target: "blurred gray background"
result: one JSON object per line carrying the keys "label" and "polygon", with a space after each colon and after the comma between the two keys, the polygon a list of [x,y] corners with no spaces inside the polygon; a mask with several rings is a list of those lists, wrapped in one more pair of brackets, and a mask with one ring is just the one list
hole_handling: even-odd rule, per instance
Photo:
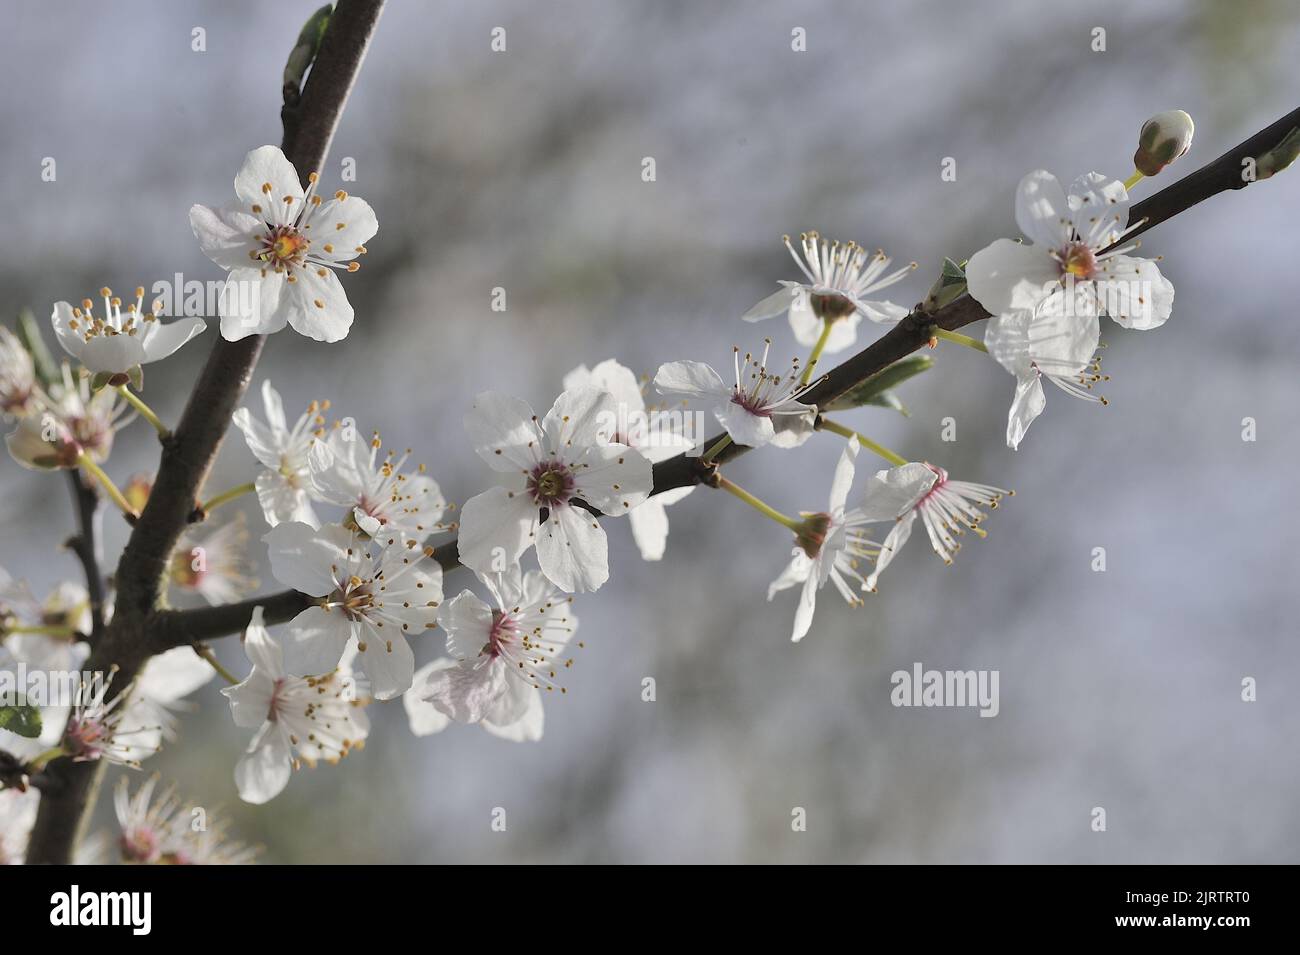
{"label": "blurred gray background", "polygon": [[[912,418],[870,408],[851,416],[856,426],[906,454],[1018,493],[946,569],[917,537],[858,612],[824,590],[811,636],[791,646],[792,593],[768,605],[764,589],[788,559],[788,535],[729,498],[702,490],[675,507],[667,560],[642,563],[626,526],[610,521],[612,581],[576,602],[585,642],[564,699],[549,699],[542,743],[515,745],[462,725],[425,740],[411,737],[400,703],[373,706],[370,742],[340,767],[301,772],[269,807],[242,806],[230,775],[246,738],[212,683],[183,723],[184,740],[150,762],[200,802],[233,812],[235,830],[279,862],[1296,862],[1300,844],[1294,496],[1300,342],[1292,324],[1300,171],[1194,208],[1143,240],[1177,288],[1173,319],[1154,334],[1105,327],[1108,409],[1055,393],[1018,453],[1002,443],[1013,380],[984,356],[944,344],[935,370],[902,390]],[[923,265],[893,297],[915,303],[945,254],[961,259],[1013,227],[1013,187],[1029,168],[1127,175],[1140,122],[1159,109],[1186,108],[1198,122],[1192,154],[1135,193],[1145,197],[1294,108],[1300,9],[1279,2],[1031,3],[423,3],[395,0],[385,14],[322,179],[337,189],[341,158],[356,159],[354,191],[375,206],[381,226],[362,271],[344,279],[358,318],[346,342],[325,347],[286,331],[270,341],[254,385],[269,375],[292,412],[317,396],[425,460],[451,500],[463,502],[491,480],[462,433],[461,415],[479,389],[507,389],[545,410],[570,367],[612,356],[648,375],[663,361],[692,357],[725,366],[730,348],[772,333],[782,362],[798,350],[783,320],[758,330],[737,317],[793,271],[779,236],[813,228]],[[280,69],[311,3],[77,3],[14,2],[0,66],[5,254],[0,260],[0,301],[8,315],[29,304],[44,321],[54,300],[172,277],[217,279],[186,223],[192,202],[223,203],[246,150],[279,140]],[[64,481],[27,472],[0,460],[0,563],[42,591],[78,569],[56,546],[72,528]],[[797,452],[750,454],[727,473],[786,512],[823,507],[838,443],[822,437]],[[1001,715],[890,706],[890,672],[924,666],[1001,671]],[[149,373],[145,397],[172,421],[217,329]],[[154,467],[153,433],[140,422],[121,435],[108,468],[119,480]],[[253,459],[236,433],[223,450],[209,493],[251,479]],[[218,651],[241,674],[247,666],[234,639]],[[127,529],[110,515],[107,546],[114,555]],[[489,310],[492,287],[508,289],[508,312]],[[488,33],[506,27],[508,52],[491,53]],[[1245,676],[1259,680],[1259,702],[1240,701]],[[1106,807],[1108,832],[1090,831],[1092,807]],[[957,442],[939,440],[944,416],[957,418]],[[640,181],[643,156],[657,159],[657,182]],[[507,833],[488,826],[495,806],[508,809]],[[40,181],[45,156],[57,158],[58,182]],[[958,160],[957,182],[940,181],[944,156]],[[1091,571],[1093,547],[1106,547],[1108,572]],[[791,831],[792,807],[807,809],[807,832]],[[808,52],[791,52],[792,28],[806,29]],[[1241,441],[1243,417],[1258,420],[1258,441]],[[1107,51],[1091,50],[1092,27],[1106,27]],[[657,680],[658,702],[640,700],[645,676]],[[463,571],[446,579],[449,594],[474,583]],[[207,52],[191,51],[193,27],[206,28]],[[416,659],[432,659],[441,641],[431,633]],[[855,494],[877,463],[864,452]]]}

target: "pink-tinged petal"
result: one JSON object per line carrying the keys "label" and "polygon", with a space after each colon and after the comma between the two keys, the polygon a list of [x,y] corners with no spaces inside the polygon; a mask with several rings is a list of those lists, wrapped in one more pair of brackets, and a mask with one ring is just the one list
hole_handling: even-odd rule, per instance
{"label": "pink-tinged petal", "polygon": [[507,690],[511,678],[504,663],[499,659],[479,667],[459,665],[436,671],[430,675],[425,685],[425,698],[438,710],[458,722],[471,723],[480,721],[499,697]]}
{"label": "pink-tinged petal", "polygon": [[568,593],[595,591],[609,578],[606,534],[595,517],[585,510],[574,506],[564,505],[552,509],[547,520],[538,530],[537,553],[541,569],[556,586]]}
{"label": "pink-tinged petal", "polygon": [[866,579],[864,590],[876,591],[879,577],[909,539],[916,516],[915,511],[909,511],[899,519],[884,540],[873,571]]}
{"label": "pink-tinged petal", "polygon": [[574,463],[575,469],[574,483],[577,496],[606,514],[615,515],[625,513],[647,499],[653,485],[652,466],[642,453],[620,444],[590,446]]}
{"label": "pink-tinged petal", "polygon": [[353,322],[354,313],[341,283],[333,269],[309,267],[295,272],[296,281],[287,285],[284,296],[289,305],[287,321],[298,333],[317,341],[332,343],[345,339]]}
{"label": "pink-tinged petal", "polygon": [[99,335],[85,343],[80,356],[81,363],[92,373],[109,372],[114,374],[127,372],[130,368],[140,365],[145,361],[145,350],[143,344],[138,336],[119,334],[117,335]]}
{"label": "pink-tinged petal", "polygon": [[257,237],[265,232],[264,221],[236,209],[218,209],[196,204],[189,211],[190,224],[204,254],[222,269],[229,270],[248,267],[250,263],[249,253],[258,249]]}
{"label": "pink-tinged petal", "polygon": [[1007,441],[1008,446],[1015,451],[1023,439],[1029,427],[1045,408],[1045,397],[1040,376],[1032,372],[1029,376],[1018,379],[1014,397],[1008,414]]}
{"label": "pink-tinged petal", "polygon": [[661,365],[653,382],[661,395],[682,395],[688,397],[713,397],[730,396],[731,390],[712,367],[702,362],[690,361],[677,361]]}
{"label": "pink-tinged petal", "polygon": [[282,329],[287,323],[289,314],[285,275],[269,269],[249,268],[232,269],[219,297],[220,326],[222,337],[229,341],[236,341],[253,334],[272,334]]}
{"label": "pink-tinged petal", "polygon": [[349,195],[343,201],[333,198],[325,201],[313,213],[304,233],[314,242],[311,248],[312,255],[332,262],[348,261],[360,255],[359,249],[372,239],[378,230],[377,217],[369,204],[358,197]]}
{"label": "pink-tinged petal", "polygon": [[147,330],[143,337],[144,362],[152,362],[168,357],[206,329],[206,323],[200,318],[181,318],[167,323],[157,320],[146,323]]}
{"label": "pink-tinged petal", "polygon": [[562,460],[573,462],[587,447],[612,441],[618,426],[618,414],[615,400],[610,393],[594,386],[589,385],[564,391],[556,400],[545,416],[542,425],[549,448]]}
{"label": "pink-tinged petal", "polygon": [[507,681],[503,690],[484,711],[481,722],[484,727],[493,726],[501,729],[510,727],[525,717],[528,712],[533,695],[539,692],[537,688],[513,672]]}
{"label": "pink-tinged petal", "polygon": [[538,519],[538,507],[526,495],[498,487],[490,489],[470,499],[462,509],[458,542],[459,559],[462,563],[481,574],[486,574],[504,571],[517,564],[522,553],[534,542]]}
{"label": "pink-tinged petal", "polygon": [[435,674],[456,666],[456,661],[444,657],[435,660],[416,671],[413,677],[411,688],[403,694],[402,700],[411,731],[416,736],[432,735],[445,729],[452,722],[447,715],[441,712],[425,698],[429,691],[427,685],[430,678]]}
{"label": "pink-tinged petal", "polygon": [[1036,245],[1043,246],[1045,251],[1060,250],[1069,242],[1072,219],[1071,210],[1065,193],[1056,177],[1043,170],[1036,170],[1025,175],[1017,187],[1015,210],[1016,221],[1022,232]]}
{"label": "pink-tinged petal", "polygon": [[648,499],[634,508],[628,515],[634,538],[643,559],[649,561],[661,561],[666,549],[666,543],[669,531],[669,522],[664,505],[657,497]]}
{"label": "pink-tinged petal", "polygon": [[[328,610],[322,607],[311,607],[294,617],[285,631],[285,651],[288,671],[294,675],[315,676],[329,673],[338,666],[349,641],[359,628],[339,609]],[[394,642],[402,642],[400,635],[395,635]]]}
{"label": "pink-tinged petal", "polygon": [[469,590],[463,590],[456,597],[447,602],[440,615],[440,623],[447,633],[446,650],[456,661],[475,662],[489,641],[494,620],[493,609]]}
{"label": "pink-tinged petal", "polygon": [[1105,260],[1103,272],[1096,279],[1097,293],[1103,309],[1121,327],[1139,330],[1149,330],[1161,326],[1170,317],[1174,296],[1174,286],[1160,272],[1158,265],[1153,260],[1125,255],[1117,255]]}
{"label": "pink-tinged petal", "polygon": [[1043,247],[1023,244],[1007,239],[998,239],[972,256],[965,269],[969,292],[990,314],[997,315],[1020,309],[1032,310],[1055,289],[1059,288],[1060,267]]}
{"label": "pink-tinged petal", "polygon": [[791,308],[796,297],[800,296],[801,287],[794,283],[783,283],[783,287],[760,301],[749,309],[741,318],[746,321],[755,322],[776,317]]}
{"label": "pink-tinged petal", "polygon": [[937,473],[926,465],[918,462],[911,462],[901,466],[877,472],[868,482],[861,509],[867,521],[884,521],[893,520],[910,512],[931,489],[939,477]]}
{"label": "pink-tinged petal", "polygon": [[257,805],[268,802],[285,789],[291,775],[291,749],[287,733],[280,724],[268,721],[254,738],[246,754],[238,763],[235,770],[235,782],[240,796],[244,801]]}
{"label": "pink-tinged petal", "polygon": [[714,409],[715,417],[724,428],[735,443],[750,447],[760,447],[771,441],[776,433],[771,417],[753,414],[738,403],[729,400]]}
{"label": "pink-tinged petal", "polygon": [[[71,322],[74,321],[73,306],[65,301],[59,301],[54,306],[51,318],[53,329],[60,344],[66,352],[74,358],[80,359],[85,343],[84,332],[74,331],[71,327]],[[84,317],[78,324],[80,328],[84,328],[85,322]]]}
{"label": "pink-tinged petal", "polygon": [[[301,211],[304,193],[297,172],[279,148],[267,144],[248,153],[235,179],[235,192],[242,205],[242,211],[258,215],[268,221],[285,222]],[[253,213],[253,205],[261,208],[263,213]],[[293,202],[285,203],[285,197],[290,197]],[[264,184],[270,186],[269,191],[264,191]]]}
{"label": "pink-tinged petal", "polygon": [[1129,196],[1122,182],[1094,171],[1075,180],[1071,185],[1068,201],[1074,230],[1091,249],[1100,249],[1117,240],[1126,227],[1128,218]]}
{"label": "pink-tinged petal", "polygon": [[513,722],[503,725],[486,718],[480,724],[484,729],[493,735],[506,740],[516,742],[530,742],[540,740],[543,734],[544,722],[543,694],[537,688],[525,686],[524,690],[526,704],[523,712]]}
{"label": "pink-tinged petal", "polygon": [[477,453],[493,470],[504,473],[517,472],[529,472],[543,458],[541,433],[535,416],[530,406],[522,400],[496,392],[483,392],[476,397],[470,411],[464,415],[464,425]]}
{"label": "pink-tinged petal", "polygon": [[333,568],[348,565],[347,550],[355,540],[348,530],[338,525],[329,525],[318,530],[306,524],[286,521],[271,529],[262,539],[267,545],[274,575],[284,585],[316,597],[328,595],[337,588]]}

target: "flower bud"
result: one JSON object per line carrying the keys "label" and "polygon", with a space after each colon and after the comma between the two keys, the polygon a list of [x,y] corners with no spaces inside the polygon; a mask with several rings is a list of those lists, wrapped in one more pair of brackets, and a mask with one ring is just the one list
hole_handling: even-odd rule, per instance
{"label": "flower bud", "polygon": [[20,420],[18,428],[6,438],[7,447],[14,460],[25,468],[42,470],[75,468],[83,448],[66,422],[51,413],[47,412],[39,415],[33,414]]}
{"label": "flower bud", "polygon": [[136,513],[140,513],[144,508],[148,500],[153,484],[152,478],[146,474],[134,474],[122,489],[124,496],[134,509]]}
{"label": "flower bud", "polygon": [[1142,127],[1139,138],[1139,145],[1134,157],[1135,168],[1145,176],[1154,176],[1187,152],[1192,142],[1195,124],[1189,114],[1182,110],[1171,110],[1156,114],[1146,121]]}

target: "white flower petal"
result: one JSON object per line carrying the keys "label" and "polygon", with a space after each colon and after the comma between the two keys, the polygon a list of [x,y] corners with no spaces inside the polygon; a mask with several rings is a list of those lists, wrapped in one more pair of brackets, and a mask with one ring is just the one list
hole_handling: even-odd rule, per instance
{"label": "white flower petal", "polygon": [[666,542],[669,531],[669,522],[664,503],[656,496],[646,500],[634,508],[628,515],[634,538],[643,559],[649,561],[657,561],[663,558],[666,548]]}
{"label": "white flower petal", "polygon": [[715,416],[736,444],[751,447],[760,447],[771,441],[775,435],[775,429],[771,417],[753,414],[738,403],[729,400],[714,409]]}
{"label": "white flower petal", "polygon": [[282,584],[310,595],[320,597],[331,593],[337,586],[331,567],[347,566],[347,549],[351,546],[353,538],[351,533],[339,525],[328,525],[318,530],[306,524],[297,522],[284,522],[271,529],[262,539],[267,544],[273,573]]}
{"label": "white flower petal", "polygon": [[354,313],[341,283],[333,269],[309,267],[295,271],[296,281],[288,284],[283,294],[289,306],[286,320],[297,332],[312,339],[329,343],[340,341],[346,337],[353,322]]}
{"label": "white flower petal", "polygon": [[1018,309],[1032,310],[1055,288],[1059,288],[1060,268],[1043,247],[1023,244],[1004,238],[995,241],[972,256],[966,267],[967,284],[971,296],[994,316]]}
{"label": "white flower petal", "polygon": [[168,323],[157,320],[145,323],[147,330],[143,337],[144,354],[143,362],[152,362],[168,357],[192,339],[205,330],[207,324],[200,318],[181,318]]}
{"label": "white flower petal", "polygon": [[457,544],[460,562],[481,574],[504,571],[517,564],[521,555],[534,540],[538,518],[538,507],[525,495],[500,487],[487,490],[466,502],[462,510]]}
{"label": "white flower petal", "polygon": [[240,797],[251,804],[264,804],[283,791],[291,775],[291,750],[286,731],[280,725],[268,721],[254,739],[246,754],[238,763],[235,770],[235,781]]}
{"label": "white flower petal", "polygon": [[532,409],[525,401],[496,392],[483,392],[476,397],[473,405],[464,417],[464,425],[478,455],[494,470],[505,473],[517,471],[529,472],[543,458],[541,434]]}
{"label": "white flower petal", "polygon": [[676,361],[661,365],[654,379],[654,384],[659,392],[666,395],[675,394],[691,397],[711,397],[730,396],[731,390],[712,367],[702,362],[690,361]]}
{"label": "white flower petal", "polygon": [[[271,216],[281,216],[280,209],[287,204],[296,213],[300,209],[304,194],[296,170],[278,147],[267,145],[252,150],[247,154],[234,182],[235,191],[246,212],[251,212],[254,205],[260,206],[264,211],[265,221],[272,221]],[[294,202],[286,204],[283,199],[287,196],[292,198]],[[263,190],[264,184],[270,184],[269,193]]]}
{"label": "white flower petal", "polygon": [[1016,221],[1022,232],[1035,244],[1045,247],[1044,251],[1062,249],[1068,242],[1072,219],[1071,209],[1065,193],[1056,177],[1044,170],[1036,170],[1024,175],[1017,189],[1015,208]]}
{"label": "white flower petal", "polygon": [[537,546],[538,561],[543,572],[558,587],[568,593],[595,591],[609,578],[606,534],[595,517],[585,510],[575,506],[566,505],[551,509],[547,521],[538,529]]}
{"label": "white flower petal", "polygon": [[1045,407],[1045,397],[1040,376],[1034,373],[1018,380],[1014,397],[1008,415],[1007,440],[1008,448],[1017,449],[1032,422],[1041,414]]}

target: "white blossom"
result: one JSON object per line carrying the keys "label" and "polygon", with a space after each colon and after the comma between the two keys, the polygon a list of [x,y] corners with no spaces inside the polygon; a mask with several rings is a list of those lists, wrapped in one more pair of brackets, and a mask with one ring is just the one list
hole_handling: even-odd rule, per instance
{"label": "white blossom", "polygon": [[[609,392],[615,400],[619,424],[611,439],[638,450],[653,464],[691,450],[693,443],[683,435],[679,419],[669,412],[659,409],[647,409],[641,386],[633,372],[613,359],[608,359],[589,369],[583,364],[564,376],[563,385],[565,390],[591,385]],[[653,561],[662,559],[666,546],[669,524],[666,508],[690,494],[693,485],[653,495],[632,509],[628,515],[634,539],[643,559]]]}
{"label": "white blossom", "polygon": [[898,282],[916,268],[915,263],[886,274],[891,261],[881,249],[872,254],[855,242],[828,241],[814,231],[800,235],[800,250],[796,250],[789,236],[784,236],[783,241],[807,281],[780,281],[782,288],[758,303],[742,316],[747,321],[762,321],[787,311],[791,328],[800,344],[811,348],[821,338],[825,323],[833,324],[822,352],[833,353],[849,348],[856,340],[857,328],[862,315],[879,324],[893,325],[906,316],[909,310],[887,301],[871,300],[870,296]]}
{"label": "white blossom", "polygon": [[814,514],[806,514],[788,566],[768,588],[769,602],[781,590],[796,586],[801,588],[791,639],[797,643],[807,634],[813,618],[817,593],[829,580],[852,607],[863,603],[850,586],[848,578],[864,586],[865,580],[859,569],[859,560],[875,558],[879,552],[879,546],[860,530],[869,520],[860,508],[846,509],[847,497],[853,482],[859,441],[853,436],[842,452],[833,478],[827,511]]}
{"label": "white blossom", "polygon": [[864,583],[864,589],[875,590],[879,576],[910,537],[914,521],[920,517],[934,550],[948,565],[961,544],[955,539],[969,530],[982,537],[987,534],[980,526],[985,516],[984,509],[995,509],[1002,498],[1012,492],[990,486],[951,480],[945,470],[927,463],[910,462],[897,467],[879,471],[869,482],[859,511],[865,520],[875,522],[894,521],[894,526],[881,544],[875,567]]}
{"label": "white blossom", "polygon": [[265,628],[262,607],[256,607],[245,633],[244,649],[253,667],[247,679],[235,686],[223,688],[222,693],[228,697],[236,726],[257,730],[234,774],[241,799],[254,804],[263,804],[278,795],[287,784],[292,770],[303,763],[313,767],[320,759],[332,764],[363,744],[370,727],[350,675],[333,669],[319,676],[293,676],[285,668],[282,649]]}
{"label": "white blossom", "polygon": [[416,542],[396,533],[371,539],[336,524],[316,528],[290,521],[276,526],[266,536],[273,573],[280,582],[319,600],[292,620],[286,639],[292,672],[325,673],[336,668],[350,640],[356,640],[360,660],[378,699],[391,699],[410,687],[415,661],[408,640],[435,626],[442,597],[442,570]]}
{"label": "white blossom", "polygon": [[539,571],[522,572],[516,567],[505,573],[480,576],[494,598],[495,608],[466,589],[448,603],[441,622],[447,632],[448,656],[423,667],[403,700],[413,732],[421,736],[444,729],[449,720],[465,723],[477,723],[496,736],[515,741],[540,740],[544,726],[543,694],[558,689],[561,672],[572,664],[572,659],[560,659],[579,623],[570,606],[572,598],[563,596]]}
{"label": "white blossom", "polygon": [[326,437],[312,445],[308,452],[309,478],[315,499],[349,508],[344,523],[372,536],[397,532],[413,536],[423,536],[442,529],[440,521],[448,506],[437,483],[420,465],[411,474],[403,471],[411,453],[409,449],[400,454],[391,450],[381,456],[382,441],[377,431],[369,441],[362,440],[352,427],[331,430]]}
{"label": "white blossom", "polygon": [[328,402],[312,402],[290,429],[279,394],[266,379],[261,387],[266,419],[265,423],[255,419],[247,408],[236,409],[231,420],[241,431],[250,450],[263,466],[255,481],[257,495],[266,520],[271,527],[285,521],[296,521],[319,527],[319,522],[312,505],[308,452],[324,432],[325,419],[321,413],[329,408]]}
{"label": "white blossom", "polygon": [[1085,322],[1099,313],[1106,314],[1123,327],[1145,330],[1161,326],[1170,315],[1175,291],[1154,260],[1128,255],[1138,243],[1122,244],[1122,239],[1138,225],[1128,226],[1129,197],[1123,183],[1094,172],[1076,179],[1067,197],[1054,175],[1039,169],[1023,177],[1016,195],[1016,221],[1032,245],[1001,238],[972,256],[965,270],[970,294],[995,317],[1026,309],[1036,315],[1063,316]]}
{"label": "white blossom", "polygon": [[190,209],[190,224],[206,256],[230,273],[220,303],[222,336],[233,341],[250,335],[275,333],[288,324],[303,336],[330,343],[346,337],[353,320],[353,310],[334,270],[356,271],[360,264],[355,261],[378,230],[377,218],[368,203],[341,190],[324,202],[316,193],[317,173],[310,173],[307,191],[302,190],[297,172],[279,148],[265,145],[249,152],[234,182],[238,202],[221,210],[197,204]]}
{"label": "white blossom", "polygon": [[[766,339],[761,357],[746,353],[742,361],[738,347],[733,349],[734,385],[728,385],[710,365],[695,361],[676,361],[661,365],[653,381],[661,394],[714,401],[714,416],[738,445],[760,447],[774,441],[778,434],[776,420],[786,418],[800,426],[810,423],[816,409],[798,400],[813,386],[801,384],[798,360],[794,360],[787,375],[771,374],[767,364],[772,340]],[[778,446],[792,446],[802,441],[778,441]]]}
{"label": "white blossom", "polygon": [[[494,392],[480,393],[464,422],[478,455],[508,482],[471,498],[463,508],[458,546],[461,562],[482,574],[510,571],[527,548],[536,543],[539,565],[548,578],[566,592],[595,591],[608,579],[607,537],[595,515],[576,502],[580,501],[607,515],[627,513],[647,499],[653,483],[651,464],[641,452],[612,440],[617,420],[617,402],[609,392],[589,386],[565,390],[541,421],[525,402]],[[548,513],[544,524],[541,520],[542,508]]]}
{"label": "white blossom", "polygon": [[135,368],[168,357],[207,327],[200,318],[183,317],[166,324],[153,311],[143,312],[144,288],[135,289],[135,303],[129,303],[124,315],[121,299],[105,286],[99,293],[103,301],[103,315],[95,314],[92,299],[83,299],[79,307],[62,300],[54,305],[51,321],[60,345],[92,374],[127,375]]}

